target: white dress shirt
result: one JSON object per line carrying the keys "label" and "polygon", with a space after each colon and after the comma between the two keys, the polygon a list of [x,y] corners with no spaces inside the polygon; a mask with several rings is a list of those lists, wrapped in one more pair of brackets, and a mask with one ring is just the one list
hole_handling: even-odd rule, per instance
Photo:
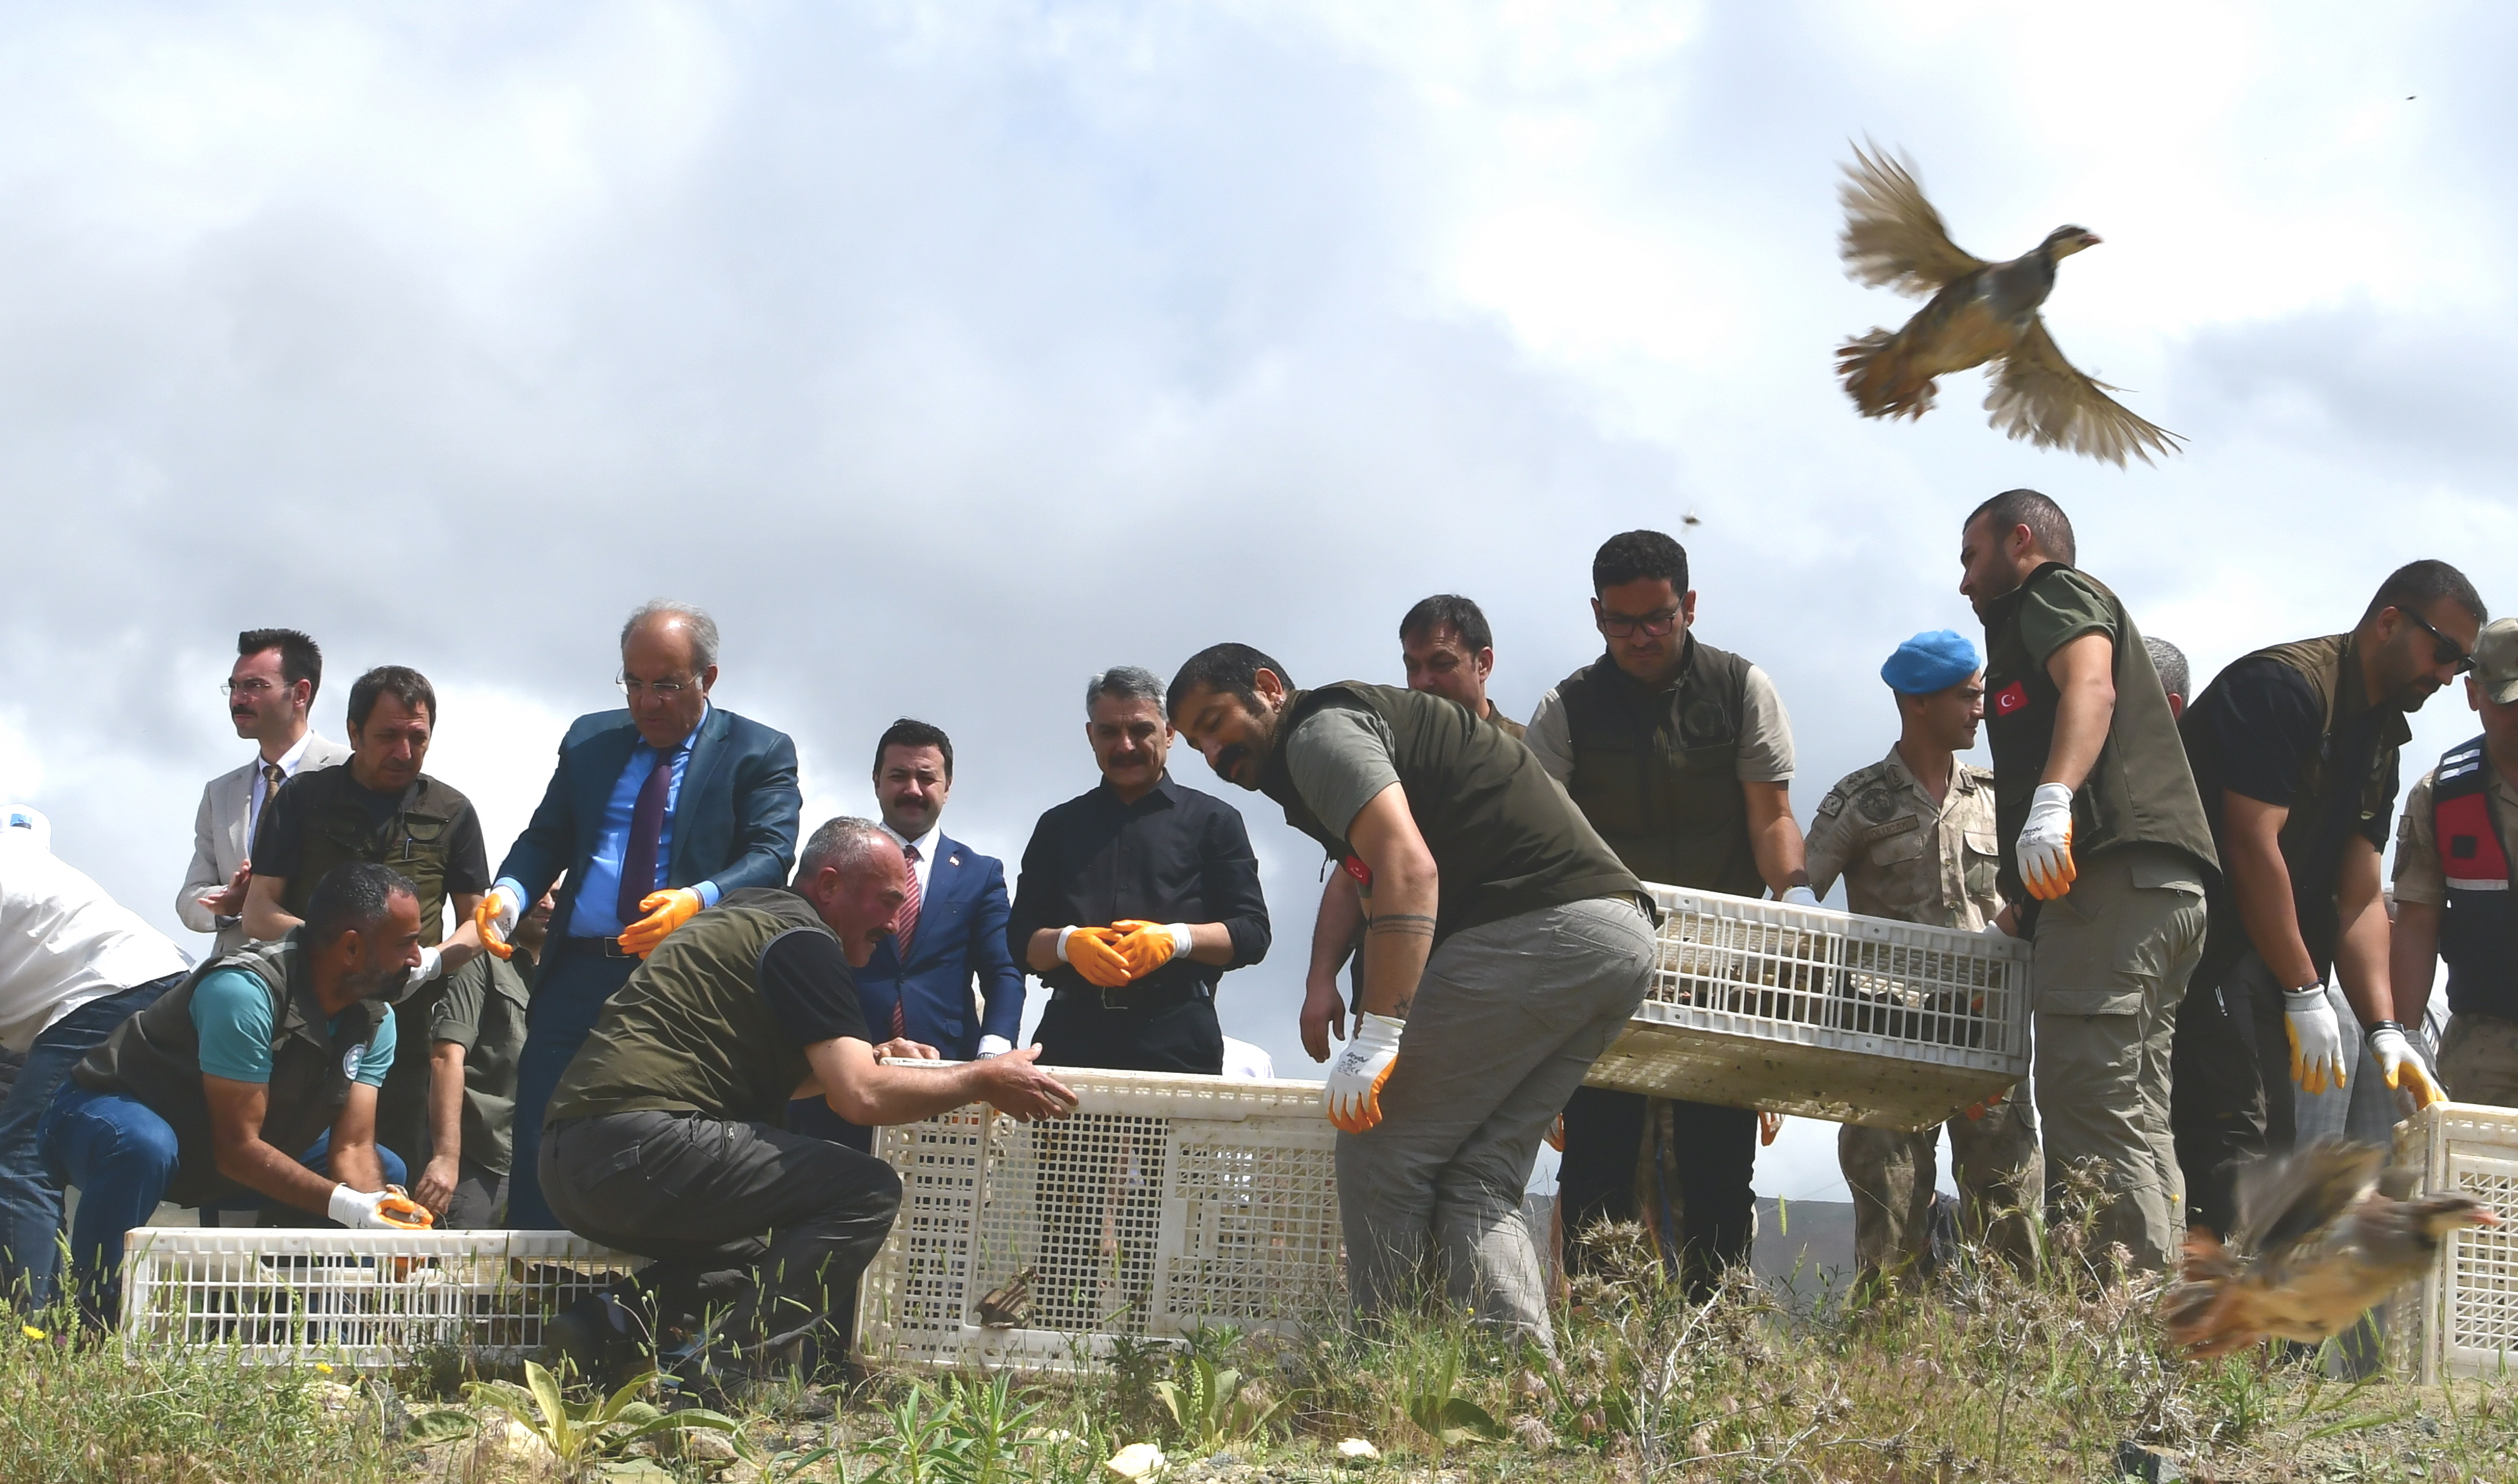
{"label": "white dress shirt", "polygon": [[[259,815],[267,800],[270,784],[264,769],[264,760],[258,751],[252,763],[247,822],[247,842],[252,841],[258,828]],[[282,772],[282,782],[294,777],[303,762],[314,734],[310,727],[276,762]]]}
{"label": "white dress shirt", "polygon": [[97,883],[16,830],[0,833],[0,1042],[22,1054],[42,1031],[83,1004],[189,969],[190,965],[174,945],[109,897]]}
{"label": "white dress shirt", "polygon": [[916,878],[919,897],[923,905],[926,898],[935,853],[940,840],[940,815],[938,821],[924,835],[914,838],[905,836],[886,823],[879,827],[907,852],[910,847],[916,847],[917,855],[911,866]]}

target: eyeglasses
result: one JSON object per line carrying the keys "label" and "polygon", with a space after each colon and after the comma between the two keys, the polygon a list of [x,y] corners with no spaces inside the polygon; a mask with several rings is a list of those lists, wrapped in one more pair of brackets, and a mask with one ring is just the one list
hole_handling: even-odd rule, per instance
{"label": "eyeglasses", "polygon": [[2398,612],[2432,637],[2435,641],[2434,658],[2436,663],[2443,665],[2453,665],[2456,673],[2465,673],[2473,668],[2473,659],[2470,654],[2419,615],[2409,609],[2399,608]]}
{"label": "eyeglasses", "polygon": [[645,681],[623,673],[616,675],[615,684],[628,696],[634,698],[643,691],[660,699],[670,700],[693,686],[693,682],[677,681]]}
{"label": "eyeglasses", "polygon": [[249,677],[241,681],[231,679],[220,684],[221,695],[232,696],[240,692],[249,697],[260,697],[282,689],[263,677]]}
{"label": "eyeglasses", "polygon": [[1607,637],[1618,638],[1629,637],[1639,630],[1645,635],[1658,638],[1670,635],[1679,622],[1680,615],[1678,610],[1673,609],[1638,617],[1613,614],[1603,610],[1597,619],[1598,627]]}

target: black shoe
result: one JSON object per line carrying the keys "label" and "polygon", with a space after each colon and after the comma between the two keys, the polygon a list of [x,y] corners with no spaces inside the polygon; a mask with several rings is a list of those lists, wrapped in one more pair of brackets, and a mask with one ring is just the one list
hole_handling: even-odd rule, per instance
{"label": "black shoe", "polygon": [[551,1318],[544,1326],[545,1364],[556,1370],[564,1366],[601,1389],[617,1386],[643,1371],[642,1362],[650,1347],[647,1327],[642,1318],[612,1290],[586,1296]]}

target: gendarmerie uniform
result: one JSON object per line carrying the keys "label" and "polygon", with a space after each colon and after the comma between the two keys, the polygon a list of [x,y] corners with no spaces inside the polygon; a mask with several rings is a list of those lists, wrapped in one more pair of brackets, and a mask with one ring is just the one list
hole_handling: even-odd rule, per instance
{"label": "gendarmerie uniform", "polygon": [[[2034,1085],[2052,1206],[2065,1174],[2092,1160],[2114,1201],[2098,1216],[2100,1241],[2121,1241],[2142,1269],[2166,1267],[2182,1232],[2179,1174],[2168,1112],[2174,1017],[2204,945],[2206,882],[2219,864],[2174,719],[2142,636],[2117,597],[2086,572],[2049,562],[1987,609],[1986,732],[1994,763],[2002,895],[2015,904],[2033,943]],[[2018,875],[2017,845],[2052,746],[2060,694],[2046,666],[2062,645],[2091,633],[2110,640],[2115,700],[2106,742],[2072,801],[2075,881],[2064,896],[2043,904],[2028,896]]]}
{"label": "gendarmerie uniform", "polygon": [[[1945,796],[1936,802],[1893,747],[1886,758],[1845,777],[1821,800],[1806,837],[1806,867],[1812,892],[1823,896],[1842,874],[1849,912],[1975,933],[2002,911],[1992,772],[1954,761]],[[1839,1135],[1840,1165],[1855,1203],[1856,1260],[1867,1275],[1902,1269],[1919,1275],[1929,1251],[1929,1221],[1936,1178],[1937,1128],[1909,1131],[1844,1124]],[[2023,1098],[2011,1094],[1975,1116],[1946,1122],[1967,1237],[1989,1245],[2024,1268],[2037,1257],[2032,1213],[2043,1197],[2043,1174],[2034,1117]]]}
{"label": "gendarmerie uniform", "polygon": [[[2354,636],[2339,634],[2264,649],[2231,663],[2186,709],[2179,727],[2216,847],[2224,840],[2226,792],[2288,810],[2279,840],[2302,940],[2322,982],[2332,967],[2340,925],[2335,892],[2345,845],[2356,834],[2384,850],[2399,780],[2399,753],[2410,731],[2401,710],[2369,701]],[[2246,1166],[2317,1138],[2341,1134],[2349,1086],[2325,1095],[2337,1105],[2331,1126],[2314,1131],[2299,1128],[2282,997],[2284,991],[2251,942],[2235,889],[2220,876],[2211,882],[2206,946],[2178,1015],[2171,1111],[2180,1164],[2188,1183],[2189,1220],[2227,1235],[2236,1223],[2236,1177]],[[2345,1068],[2362,1066],[2360,1026],[2348,1005],[2339,1015]]]}
{"label": "gendarmerie uniform", "polygon": [[2393,882],[2397,902],[2441,908],[2440,957],[2447,963],[2449,1022],[2439,1044],[2437,1068],[2447,1095],[2456,1101],[2518,1108],[2518,788],[2491,763],[2483,737],[2453,749],[2409,791],[2400,828]]}
{"label": "gendarmerie uniform", "polygon": [[[1755,898],[1766,891],[1750,839],[1743,783],[1789,783],[1794,767],[1789,722],[1770,681],[1749,660],[1702,642],[1690,633],[1673,682],[1652,689],[1627,675],[1607,654],[1543,696],[1524,741],[1624,864],[1641,880]],[[1594,1221],[1638,1219],[1635,1181],[1651,1112],[1666,1105],[1671,1122],[1666,1154],[1679,1186],[1682,1266],[1692,1293],[1705,1293],[1724,1266],[1747,1260],[1753,1230],[1756,1112],[1585,1086],[1568,1104],[1559,1201],[1569,1241]],[[1568,1253],[1569,1268],[1582,1265],[1580,1248]]]}
{"label": "gendarmerie uniform", "polygon": [[1430,1250],[1454,1299],[1474,1303],[1482,1319],[1518,1328],[1542,1348],[1552,1345],[1536,1250],[1519,1212],[1539,1142],[1639,1002],[1649,982],[1654,944],[1639,883],[1553,784],[1527,747],[1455,703],[1424,693],[1359,682],[1340,682],[1287,697],[1258,786],[1284,807],[1286,819],[1370,886],[1347,834],[1361,809],[1397,783],[1439,873],[1432,948],[1379,1099],[1383,1121],[1366,1132],[1338,1135],[1338,1183],[1351,1291],[1360,1312],[1376,1315],[1411,1299]]}

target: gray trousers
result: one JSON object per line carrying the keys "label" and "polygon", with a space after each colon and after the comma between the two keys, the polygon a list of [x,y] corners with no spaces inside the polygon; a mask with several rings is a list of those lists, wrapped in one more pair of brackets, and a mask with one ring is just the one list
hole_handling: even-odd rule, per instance
{"label": "gray trousers", "polygon": [[1352,1298],[1361,1315],[1375,1316],[1409,1300],[1433,1255],[1444,1291],[1491,1323],[1515,1327],[1553,1351],[1535,1235],[1522,1220],[1523,1198],[1541,1138],[1643,998],[1655,959],[1652,931],[1641,908],[1628,899],[1598,898],[1524,913],[1454,934],[1434,950],[1419,985],[1393,1069],[1379,1095],[1383,1122],[1365,1133],[1338,1136],[1337,1176]]}
{"label": "gray trousers", "polygon": [[2199,866],[2178,850],[2135,843],[2079,862],[2077,880],[2065,896],[2039,906],[2031,976],[2034,1021],[2033,1075],[2036,1110],[2044,1138],[2050,1208],[2067,1172],[2091,1167],[2110,1201],[2097,1221],[2097,1260],[2108,1243],[2123,1243],[2138,1270],[2160,1271],[2168,1265],[2182,1231],[2183,1187],[2170,1122],[2171,1049],[2178,1009],[2203,948],[2205,909]]}
{"label": "gray trousers", "polygon": [[884,1245],[899,1205],[902,1185],[889,1164],[852,1148],[771,1125],[654,1112],[627,1112],[566,1120],[548,1125],[539,1151],[543,1191],[570,1230],[600,1244],[656,1260],[637,1280],[671,1314],[717,1318],[721,1335],[757,1369],[774,1365],[803,1341],[844,1335],[856,1278]]}
{"label": "gray trousers", "polygon": [[[1984,1245],[2025,1272],[2034,1266],[2038,1251],[2036,1214],[2042,1206],[2045,1180],[2034,1113],[2015,1087],[1979,1118],[1955,1117],[1946,1122],[1956,1181],[1961,1193],[1961,1229],[1968,1241]],[[1847,1124],[1840,1127],[1839,1162],[1854,1203],[1856,1264],[1865,1278],[1890,1272],[1909,1279],[1923,1278],[1929,1253],[1929,1222],[1937,1177],[1936,1147],[1941,1128],[1907,1131]]]}

